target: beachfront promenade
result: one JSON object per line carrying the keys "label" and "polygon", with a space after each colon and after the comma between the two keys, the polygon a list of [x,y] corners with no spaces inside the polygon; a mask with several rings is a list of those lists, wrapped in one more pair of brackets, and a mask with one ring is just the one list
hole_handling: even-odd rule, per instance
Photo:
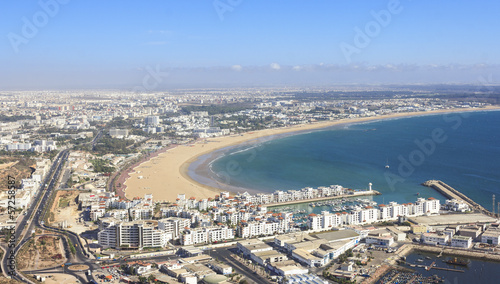
{"label": "beachfront promenade", "polygon": [[494,216],[494,214],[468,197],[464,194],[443,182],[439,180],[430,180],[423,183],[423,185],[429,187],[433,188],[443,195],[449,199],[455,199],[459,201],[462,201],[466,203],[474,210],[485,214],[490,216]]}

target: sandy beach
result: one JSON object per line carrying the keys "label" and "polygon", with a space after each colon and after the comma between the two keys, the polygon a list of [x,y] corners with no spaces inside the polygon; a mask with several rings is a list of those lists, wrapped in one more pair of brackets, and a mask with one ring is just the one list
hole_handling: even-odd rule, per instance
{"label": "sandy beach", "polygon": [[246,141],[279,134],[323,128],[335,125],[357,123],[376,120],[388,119],[444,113],[474,111],[480,111],[496,109],[500,109],[499,107],[488,107],[479,109],[452,109],[440,110],[429,112],[420,112],[402,113],[378,116],[320,122],[283,128],[262,130],[229,136],[211,138],[188,145],[181,145],[171,149],[135,167],[129,174],[130,178],[127,179],[124,184],[126,187],[125,194],[127,198],[131,199],[137,196],[142,197],[147,193],[152,193],[155,200],[175,201],[178,194],[185,193],[187,198],[192,197],[199,199],[203,198],[214,197],[221,189],[216,188],[201,184],[191,179],[188,174],[188,168],[191,163],[197,160],[198,157],[219,149],[239,144]]}

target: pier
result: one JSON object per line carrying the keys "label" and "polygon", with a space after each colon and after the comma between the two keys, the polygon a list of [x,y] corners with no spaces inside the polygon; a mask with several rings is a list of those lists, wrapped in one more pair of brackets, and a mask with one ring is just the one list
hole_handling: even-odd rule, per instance
{"label": "pier", "polygon": [[425,269],[428,271],[433,268],[434,264],[435,266],[435,261],[434,261]]}
{"label": "pier", "polygon": [[447,271],[458,272],[464,273],[465,272],[464,270],[454,269],[449,268],[437,267],[432,267],[427,270],[434,269],[443,270]]}
{"label": "pier", "polygon": [[427,271],[429,271],[432,269],[442,270],[455,272],[459,272],[463,273],[465,272],[464,270],[448,268],[440,267],[435,266],[435,261],[434,262],[428,266],[424,265],[415,264],[411,263],[406,263],[408,266],[413,267],[423,268]]}
{"label": "pier", "polygon": [[470,208],[475,211],[480,212],[489,216],[495,217],[495,214],[494,214],[468,197],[464,194],[443,182],[439,180],[430,180],[423,183],[422,185],[433,188],[444,196],[449,199],[455,199],[459,201],[462,201],[469,205]]}

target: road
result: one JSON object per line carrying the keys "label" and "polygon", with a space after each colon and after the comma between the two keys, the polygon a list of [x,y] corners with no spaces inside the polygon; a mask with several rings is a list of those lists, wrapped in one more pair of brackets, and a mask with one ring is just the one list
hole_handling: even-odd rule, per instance
{"label": "road", "polygon": [[270,283],[270,281],[250,269],[235,258],[234,258],[232,254],[237,252],[236,246],[232,246],[230,247],[226,247],[213,249],[206,251],[206,254],[210,255],[212,258],[217,259],[233,267],[234,271],[245,276],[248,279],[256,283]]}
{"label": "road", "polygon": [[[10,238],[15,242],[9,243],[9,247],[4,247],[7,253],[3,257],[1,265],[3,270],[7,275],[11,275],[13,279],[27,283],[31,283],[25,277],[19,274],[16,268],[15,257],[22,246],[31,239],[32,232],[36,227],[40,228],[67,236],[70,241],[74,244],[76,251],[75,256],[70,253],[69,245],[63,237],[64,243],[67,256],[70,261],[75,264],[88,264],[93,270],[98,266],[88,259],[89,255],[84,251],[80,239],[75,233],[57,228],[46,226],[42,220],[47,212],[50,197],[55,189],[59,177],[62,171],[63,166],[69,155],[69,150],[62,150],[56,157],[51,167],[33,200],[33,202],[26,211],[26,215],[16,224],[14,235]],[[83,283],[95,279],[90,274],[85,281],[82,277],[75,275]]]}
{"label": "road", "polygon": [[[64,165],[69,155],[69,149],[64,149],[55,158],[50,169],[33,199],[33,201],[25,211],[26,213],[17,223],[13,231],[12,243],[2,244],[2,246],[6,252],[1,262],[2,270],[13,279],[26,283],[33,283],[22,275],[17,271],[16,256],[19,251],[24,244],[31,240],[33,231],[37,228],[40,228],[58,235],[66,236],[74,246],[76,251],[74,255],[71,253],[69,244],[66,238],[62,238],[66,256],[69,262],[75,265],[80,264],[89,266],[91,271],[101,269],[101,266],[97,265],[95,260],[89,259],[89,254],[83,249],[83,245],[78,235],[70,231],[46,225],[43,220],[44,216],[49,213],[49,207],[50,199],[56,188],[57,182],[61,174],[63,174]],[[81,283],[85,283],[95,280],[92,274],[90,275],[85,274],[85,278],[80,275],[83,273],[78,273],[68,270],[67,267],[55,267],[40,270],[28,271],[24,273],[41,273],[45,271],[53,273],[64,273],[74,275]],[[171,259],[177,258],[175,255],[158,257],[146,258],[141,259],[147,261],[164,260],[167,256]],[[102,134],[101,130],[93,141],[89,142],[93,147]],[[111,266],[108,264],[100,264],[104,266]],[[124,264],[122,260],[117,263]]]}
{"label": "road", "polygon": [[99,131],[95,137],[90,143],[92,147],[93,152],[95,150],[95,146],[100,138],[102,137],[103,132],[104,131],[100,130]]}

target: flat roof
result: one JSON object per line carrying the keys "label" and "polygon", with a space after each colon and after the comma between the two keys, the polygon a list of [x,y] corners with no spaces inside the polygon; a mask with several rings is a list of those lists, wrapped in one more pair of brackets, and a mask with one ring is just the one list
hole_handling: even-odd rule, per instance
{"label": "flat roof", "polygon": [[223,262],[220,262],[212,261],[208,263],[210,264],[217,267],[225,269],[223,268],[231,268],[233,267]]}
{"label": "flat roof", "polygon": [[341,240],[348,238],[360,237],[358,236],[360,235],[353,230],[345,229],[347,230],[329,231],[331,232],[318,233],[317,236],[324,239],[328,240],[330,242]]}
{"label": "flat roof", "polygon": [[191,246],[188,246],[180,248],[183,249],[183,250],[188,252],[192,254],[199,254],[203,252],[201,249]]}
{"label": "flat roof", "polygon": [[201,254],[202,255],[192,256],[194,257],[182,258],[180,260],[181,262],[185,262],[185,263],[201,261],[212,260],[212,257],[211,257],[207,255]]}
{"label": "flat roof", "polygon": [[344,240],[342,241],[332,242],[325,245],[331,248],[332,249],[336,250],[344,246],[351,241],[349,240]]}
{"label": "flat roof", "polygon": [[458,224],[467,224],[481,222],[491,223],[496,222],[496,219],[480,213],[474,213],[470,214],[450,214],[427,216],[411,217],[410,220],[420,225],[437,225]]}
{"label": "flat roof", "polygon": [[453,239],[464,240],[468,240],[472,239],[471,237],[463,236],[454,235],[452,238]]}
{"label": "flat roof", "polygon": [[211,269],[204,265],[195,263],[191,263],[193,264],[188,264],[184,265],[184,268],[188,270],[190,270],[194,273],[200,272],[211,271],[212,271]]}
{"label": "flat roof", "polygon": [[267,257],[280,256],[285,256],[285,255],[277,251],[271,250],[269,251],[263,251],[254,253],[254,255],[263,258]]}
{"label": "flat roof", "polygon": [[483,236],[498,237],[500,236],[500,232],[496,231],[487,231],[489,230],[485,231],[482,235]]}
{"label": "flat roof", "polygon": [[292,252],[299,256],[305,259],[312,260],[321,260],[321,259],[302,249],[297,249]]}
{"label": "flat roof", "polygon": [[313,241],[307,241],[292,243],[293,246],[297,249],[313,250],[319,247],[320,245],[329,243],[328,240],[322,239],[317,239]]}
{"label": "flat roof", "polygon": [[262,243],[252,243],[250,244],[240,243],[240,245],[252,252],[254,250],[261,250],[263,249],[270,250],[273,248],[265,243],[261,242]]}
{"label": "flat roof", "polygon": [[297,265],[285,265],[287,266],[282,266],[278,268],[280,270],[284,272],[289,271],[300,270],[307,271],[309,270],[305,268]]}

